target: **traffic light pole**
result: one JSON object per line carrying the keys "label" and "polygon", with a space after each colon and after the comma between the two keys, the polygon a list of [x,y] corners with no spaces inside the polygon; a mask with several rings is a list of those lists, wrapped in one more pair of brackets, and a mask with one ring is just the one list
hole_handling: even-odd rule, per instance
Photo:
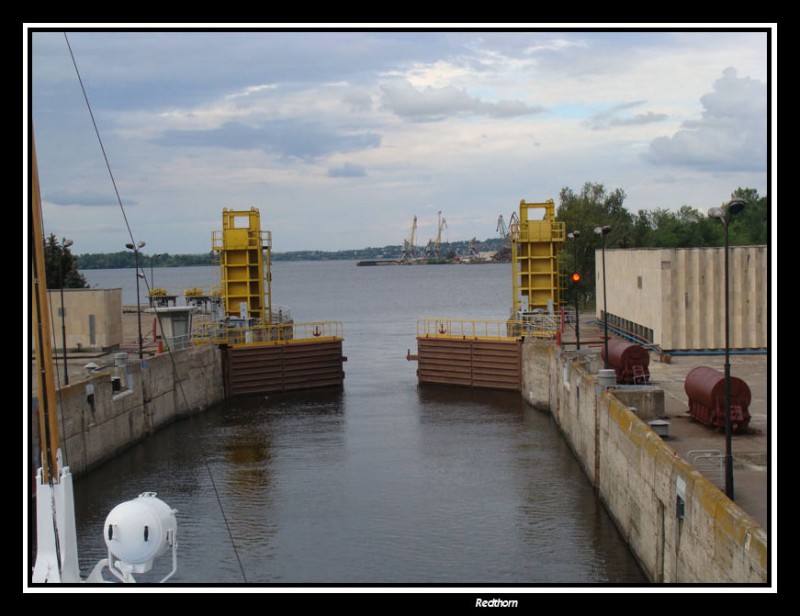
{"label": "traffic light pole", "polygon": [[582,233],[578,230],[573,231],[566,236],[573,241],[575,252],[573,267],[575,268],[571,276],[572,285],[575,296],[575,322],[576,344],[576,349],[580,350],[579,316],[579,300],[578,285],[581,279],[581,275],[578,269],[578,249],[577,240]]}
{"label": "traffic light pole", "polygon": [[573,287],[575,299],[574,298],[575,308],[575,322],[576,344],[576,349],[580,350],[579,316],[579,302],[578,283],[580,278],[578,274],[573,274]]}

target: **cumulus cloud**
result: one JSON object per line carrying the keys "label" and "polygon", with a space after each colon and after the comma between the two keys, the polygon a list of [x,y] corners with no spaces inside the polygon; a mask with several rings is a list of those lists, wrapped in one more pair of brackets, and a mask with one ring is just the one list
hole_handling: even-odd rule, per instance
{"label": "cumulus cloud", "polygon": [[347,162],[342,165],[335,167],[329,169],[327,175],[330,177],[342,178],[353,177],[363,177],[367,175],[366,170],[363,166]]}
{"label": "cumulus cloud", "polygon": [[479,98],[470,96],[463,90],[450,86],[416,89],[408,80],[398,80],[381,85],[384,107],[404,119],[421,122],[442,120],[447,117],[463,113],[471,113],[496,117],[513,117],[538,113],[544,109],[537,106],[530,106],[521,101],[502,101],[495,103],[484,101]]}
{"label": "cumulus cloud", "polygon": [[587,125],[594,130],[608,129],[613,127],[639,125],[652,123],[662,121],[667,118],[666,114],[649,111],[645,113],[633,115],[628,114],[629,110],[644,105],[644,101],[633,102],[616,105],[606,110],[601,111],[595,114],[587,121]]}
{"label": "cumulus cloud", "polygon": [[724,171],[762,171],[766,169],[767,157],[767,90],[764,83],[748,78],[738,78],[735,68],[727,68],[720,79],[714,82],[713,91],[700,98],[704,109],[700,119],[684,122],[681,129],[670,137],[660,137],[652,141],[649,150],[643,156],[648,162],[658,165],[670,165]]}
{"label": "cumulus cloud", "polygon": [[[81,192],[55,191],[43,195],[44,200],[54,205],[61,206],[76,206],[107,207],[109,206],[118,207],[119,203],[113,195],[82,191]],[[128,206],[136,205],[136,202],[123,199],[123,205]]]}
{"label": "cumulus cloud", "polygon": [[333,153],[359,151],[378,147],[382,141],[380,135],[371,132],[349,133],[340,131],[317,122],[294,120],[280,120],[266,123],[260,126],[251,126],[236,122],[228,122],[215,129],[205,130],[168,130],[156,141],[162,145],[192,147],[212,147],[239,150],[259,149],[267,152],[276,153],[285,158],[305,160],[310,161]]}

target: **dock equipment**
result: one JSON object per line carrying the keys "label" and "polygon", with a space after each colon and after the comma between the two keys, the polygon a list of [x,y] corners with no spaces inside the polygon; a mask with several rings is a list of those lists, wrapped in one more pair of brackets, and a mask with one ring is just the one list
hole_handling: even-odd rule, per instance
{"label": "dock equipment", "polygon": [[415,237],[417,226],[417,217],[415,214],[413,221],[411,230],[410,239],[404,239],[403,251],[401,258],[402,261],[408,261],[416,258]]}
{"label": "dock equipment", "polygon": [[[565,223],[555,222],[555,206],[552,199],[541,203],[531,203],[521,200],[518,220],[512,221],[510,230],[511,240],[512,284],[513,293],[512,316],[539,310],[550,312],[559,310],[561,302],[561,287],[559,263],[559,247],[565,240]],[[538,209],[545,210],[542,220],[531,220],[533,211]]]}
{"label": "dock equipment", "polygon": [[248,211],[238,211],[223,209],[223,230],[212,233],[212,250],[219,254],[221,292],[225,317],[256,320],[271,325],[271,232],[260,230],[260,214],[258,208],[252,208]]}
{"label": "dock equipment", "polygon": [[194,332],[194,343],[210,342],[219,345],[222,351],[223,369],[226,396],[243,396],[273,392],[336,386],[341,386],[344,379],[343,363],[347,359],[342,355],[343,332],[341,323],[322,321],[295,324],[288,310],[273,311],[271,292],[271,233],[260,229],[260,214],[257,208],[244,211],[223,209],[223,230],[212,233],[212,250],[219,254],[220,272],[220,320],[202,325]]}
{"label": "dock equipment", "polygon": [[[707,426],[719,429],[725,429],[725,374],[709,367],[700,366],[689,372],[685,379],[684,388],[689,400],[689,414],[694,418]],[[730,406],[731,410],[731,428],[734,433],[743,431],[748,427],[750,419],[749,406],[751,399],[751,392],[749,386],[741,379],[730,376],[731,388]]]}
{"label": "dock equipment", "polygon": [[418,361],[417,377],[421,384],[455,385],[475,388],[521,390],[521,360],[522,348],[521,323],[511,321],[443,319],[428,318],[419,320],[417,326],[417,355],[408,352],[406,359]]}
{"label": "dock equipment", "polygon": [[[615,370],[617,383],[624,384],[646,384],[649,380],[649,351],[642,346],[617,339],[609,338],[608,343],[608,365]],[[601,348],[601,356],[605,361],[605,348]]]}
{"label": "dock equipment", "polygon": [[[417,328],[417,352],[414,356],[408,350],[407,359],[418,362],[417,374],[419,383],[465,386],[475,388],[521,390],[522,384],[521,356],[523,340],[527,338],[552,339],[557,337],[559,328],[556,316],[560,308],[562,288],[559,267],[559,245],[566,241],[565,224],[555,221],[555,207],[553,199],[539,204],[521,200],[519,214],[513,213],[507,233],[511,240],[512,281],[513,299],[511,319],[499,321],[432,318],[418,320]],[[542,220],[532,220],[531,215],[535,209],[545,210]],[[505,236],[505,224],[501,216],[498,220],[498,230]],[[440,213],[439,236],[444,225]]]}

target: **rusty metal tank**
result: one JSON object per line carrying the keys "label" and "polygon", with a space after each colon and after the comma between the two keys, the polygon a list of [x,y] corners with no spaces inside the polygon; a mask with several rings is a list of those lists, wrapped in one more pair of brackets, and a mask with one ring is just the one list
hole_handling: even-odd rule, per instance
{"label": "rusty metal tank", "polygon": [[[684,388],[689,400],[689,412],[691,416],[705,425],[721,429],[725,429],[725,377],[724,373],[709,367],[700,366],[689,372],[685,379]],[[747,428],[750,420],[749,407],[751,400],[751,392],[749,387],[743,380],[732,376],[730,380],[731,384],[731,424],[732,432],[740,432]]]}
{"label": "rusty metal tank", "polygon": [[[640,345],[610,338],[608,342],[608,365],[616,371],[617,383],[628,384],[643,384],[649,382],[649,364],[650,358],[649,351]],[[601,354],[605,361],[605,348],[601,349]]]}

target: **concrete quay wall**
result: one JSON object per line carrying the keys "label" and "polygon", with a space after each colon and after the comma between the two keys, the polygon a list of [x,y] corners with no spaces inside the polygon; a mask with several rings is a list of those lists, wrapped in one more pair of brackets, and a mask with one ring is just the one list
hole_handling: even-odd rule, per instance
{"label": "concrete quay wall", "polygon": [[598,494],[650,580],[658,583],[763,584],[768,581],[768,543],[765,529],[706,478],[678,455],[646,423],[649,408],[658,408],[658,394],[652,390],[626,390],[618,397],[614,390],[599,386],[593,359],[577,353],[562,352],[553,342],[527,340],[523,346],[523,397],[536,408],[549,409]]}
{"label": "concrete quay wall", "polygon": [[[224,392],[220,353],[214,345],[205,345],[178,350],[148,358],[140,362],[135,354],[128,354],[127,365],[119,366],[120,361],[85,380],[63,387],[60,392],[62,424],[61,429],[61,445],[73,475],[78,477],[137,443],[159,428],[179,418],[198,413],[223,400]],[[112,377],[118,377],[120,387],[116,392],[112,386]]]}

